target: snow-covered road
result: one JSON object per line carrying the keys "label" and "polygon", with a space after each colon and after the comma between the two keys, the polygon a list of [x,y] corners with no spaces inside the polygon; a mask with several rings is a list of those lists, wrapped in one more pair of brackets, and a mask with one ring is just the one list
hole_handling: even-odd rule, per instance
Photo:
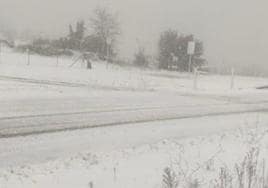
{"label": "snow-covered road", "polygon": [[138,147],[147,144],[153,144],[165,139],[182,139],[188,137],[193,137],[202,136],[234,130],[242,127],[247,128],[258,126],[259,127],[267,127],[268,117],[268,113],[247,113],[243,114],[227,115],[222,116],[204,117],[176,120],[161,121],[136,124],[131,124],[120,126],[113,126],[109,127],[70,131],[28,136],[24,137],[0,138],[0,168],[2,167],[15,166],[40,163],[71,157],[76,154],[88,152],[93,153],[107,153],[134,147]]}
{"label": "snow-covered road", "polygon": [[92,95],[89,91],[89,97],[84,93],[84,97],[78,96],[73,96],[46,98],[27,98],[9,99],[1,100],[0,113],[0,136],[4,137],[33,134],[38,133],[43,133],[67,130],[80,129],[96,127],[113,126],[127,124],[150,122],[154,122],[162,120],[167,120],[191,118],[206,116],[224,115],[231,114],[236,114],[252,112],[268,112],[268,102],[264,101],[257,101],[249,102],[237,101],[236,98],[214,96],[203,96],[195,95],[187,96],[174,92],[145,92],[105,91],[107,92]]}
{"label": "snow-covered road", "polygon": [[[242,127],[248,128],[255,127],[267,127],[268,117],[267,109],[267,98],[262,93],[258,98],[254,93],[245,97],[240,97],[201,95],[186,95],[175,92],[153,92],[101,91],[92,90],[82,91],[77,95],[75,90],[58,89],[65,91],[64,95],[54,96],[54,87],[48,87],[44,91],[52,90],[52,95],[24,96],[20,97],[16,96],[1,98],[0,115],[1,131],[6,131],[5,134],[14,134],[17,130],[20,133],[30,131],[51,130],[69,127],[78,128],[82,125],[90,126],[110,123],[117,125],[121,122],[124,125],[102,127],[88,129],[39,134],[6,138],[0,138],[0,175],[2,186],[9,187],[88,187],[89,180],[101,187],[106,187],[114,182],[113,178],[102,185],[103,179],[113,177],[113,168],[119,169],[118,177],[124,186],[110,186],[113,187],[125,187],[126,182],[136,182],[142,185],[138,187],[155,187],[153,186],[143,186],[149,184],[156,184],[160,182],[163,168],[170,163],[170,150],[160,152],[155,143],[163,143],[168,139],[180,140],[185,138],[203,136],[232,131]],[[128,156],[127,151],[135,152],[132,161],[127,161],[125,168],[115,166],[118,164],[122,165]],[[96,161],[101,164],[94,167],[94,156],[98,156]],[[86,161],[87,165],[83,164],[79,168],[79,160]],[[101,163],[102,156],[104,161],[108,160],[108,164]],[[28,90],[30,86],[18,85]],[[148,177],[154,177],[144,184],[144,179],[148,180]],[[141,123],[130,123],[139,120]],[[150,149],[144,151],[144,147]],[[155,149],[158,152],[152,153]],[[166,120],[156,120],[161,118]],[[126,125],[123,121],[128,121]],[[31,86],[36,90],[35,86]]]}

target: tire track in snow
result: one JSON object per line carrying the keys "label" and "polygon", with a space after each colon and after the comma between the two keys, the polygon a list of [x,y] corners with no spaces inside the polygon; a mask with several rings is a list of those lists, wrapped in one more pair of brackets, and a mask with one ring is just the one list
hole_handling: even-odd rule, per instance
{"label": "tire track in snow", "polygon": [[[89,121],[92,117],[83,120],[83,118],[87,117],[87,112],[76,113],[71,115],[71,113],[67,119],[65,115],[52,115],[56,120],[51,120],[51,116],[46,116],[46,118],[42,120],[42,116],[36,117],[21,117],[15,121],[19,121],[19,125],[14,127],[2,127],[1,125],[5,124],[4,120],[0,120],[0,134],[0,138],[4,138],[30,135],[50,133],[56,132],[76,130],[98,128],[108,127],[115,126],[121,126],[129,124],[134,124],[147,123],[161,121],[175,120],[206,117],[221,116],[240,114],[251,113],[268,113],[268,107],[264,108],[257,108],[255,107],[246,109],[223,110],[199,113],[191,113],[179,114],[173,113],[160,116],[156,117],[157,113],[155,112],[151,112],[143,117],[144,113],[134,113],[133,117],[129,119],[123,119],[120,117],[125,117],[125,114],[117,114],[114,112],[103,112],[106,113],[110,113],[107,117],[112,117],[118,115],[119,119],[104,121],[102,120],[106,117],[104,113],[102,119],[97,118],[91,122]],[[10,124],[15,119],[5,119],[11,122],[7,123]],[[48,123],[47,120],[53,121]],[[126,111],[118,111],[121,113]],[[83,115],[81,119],[80,115]]]}

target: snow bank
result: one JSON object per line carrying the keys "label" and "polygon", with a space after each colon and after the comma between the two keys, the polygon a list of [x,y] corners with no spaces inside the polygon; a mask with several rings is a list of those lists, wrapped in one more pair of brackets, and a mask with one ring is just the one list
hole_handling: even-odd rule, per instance
{"label": "snow bank", "polygon": [[113,187],[116,188],[134,187],[149,188],[162,188],[162,176],[164,168],[169,167],[176,169],[184,170],[187,175],[191,174],[192,178],[203,182],[201,187],[207,187],[212,179],[217,177],[220,167],[226,167],[231,168],[236,163],[240,162],[249,150],[253,143],[251,136],[264,135],[259,143],[262,149],[262,157],[268,154],[267,146],[268,136],[267,131],[258,129],[244,130],[242,129],[234,132],[227,132],[207,137],[203,136],[181,140],[164,140],[155,144],[144,145],[123,150],[97,154],[91,153],[80,153],[70,158],[62,160],[57,160],[43,164],[33,165],[27,165],[16,167],[12,167],[0,170],[0,183],[1,187],[10,188],[8,187],[17,188],[32,188],[36,187],[41,188],[57,188],[61,187],[68,188],[84,188],[92,186],[99,188]]}
{"label": "snow bank", "polygon": [[[50,134],[33,137],[25,137],[2,140],[1,159],[8,157],[8,161],[1,161],[2,167],[0,170],[0,186],[7,188],[32,188],[36,187],[45,188],[57,188],[61,187],[68,188],[87,188],[92,183],[93,187],[104,188],[108,187],[121,188],[129,187],[154,188],[162,188],[162,177],[164,168],[169,167],[178,171],[182,168],[187,174],[192,174],[192,177],[202,181],[205,188],[210,181],[218,175],[220,167],[226,166],[231,169],[235,163],[240,162],[252,146],[258,146],[262,151],[261,157],[267,156],[268,152],[267,148],[268,139],[267,128],[261,126],[267,122],[266,120],[258,122],[255,115],[247,123],[248,125],[234,131],[233,129],[245,121],[241,116],[230,116],[229,121],[222,122],[221,133],[214,133],[219,131],[219,127],[217,127],[213,124],[211,119],[204,118],[196,120],[185,120],[180,126],[175,124],[175,121],[168,123],[161,122],[151,125],[128,126],[103,129]],[[31,152],[30,156],[20,153],[25,149],[24,145],[32,151],[39,149],[39,153]],[[200,131],[206,129],[202,126],[197,129],[196,122],[202,123],[208,131]],[[54,154],[40,162],[44,155],[48,156],[49,151]],[[16,160],[17,165],[6,165],[13,160]],[[31,160],[31,163],[21,162],[25,160]],[[216,117],[213,122],[221,122]],[[27,145],[23,144],[26,140],[30,141]],[[14,158],[8,156],[10,152]],[[163,139],[168,135],[169,139]],[[84,150],[80,148],[88,148],[88,150]],[[129,137],[130,134],[137,136]],[[190,135],[194,135],[189,137],[181,138]],[[156,140],[163,138],[160,142]],[[263,118],[267,119],[264,113]],[[207,121],[207,126],[203,123]],[[181,139],[177,139],[179,134]],[[59,153],[59,157],[54,155]],[[260,127],[251,128],[259,125]],[[34,148],[39,145],[40,148]],[[17,156],[13,155],[17,152]]]}

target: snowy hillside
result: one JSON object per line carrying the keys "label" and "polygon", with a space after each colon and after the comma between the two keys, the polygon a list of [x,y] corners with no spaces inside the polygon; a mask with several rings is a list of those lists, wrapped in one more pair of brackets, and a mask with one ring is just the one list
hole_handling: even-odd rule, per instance
{"label": "snowy hillside", "polygon": [[[28,58],[27,54],[23,54],[10,52],[4,52],[2,55],[2,62],[0,66],[0,76],[5,76],[23,78],[45,81],[63,82],[81,84],[91,88],[104,89],[124,90],[145,91],[166,91],[191,92],[194,90],[194,76],[186,73],[171,72],[165,71],[154,71],[142,70],[131,67],[122,67],[118,65],[107,64],[104,62],[93,62],[93,70],[86,70],[84,65],[79,61],[74,67],[68,67],[73,63],[75,58],[68,58],[60,57],[57,61],[57,57],[43,57],[35,55],[30,55],[30,65],[28,65]],[[234,83],[234,88],[231,92],[230,86],[231,76],[205,75],[199,75],[197,82],[197,91],[194,92],[203,93],[215,93],[219,94],[224,93],[233,93],[247,91],[254,91],[256,87],[267,85],[268,81],[268,78],[260,78],[236,76]]]}

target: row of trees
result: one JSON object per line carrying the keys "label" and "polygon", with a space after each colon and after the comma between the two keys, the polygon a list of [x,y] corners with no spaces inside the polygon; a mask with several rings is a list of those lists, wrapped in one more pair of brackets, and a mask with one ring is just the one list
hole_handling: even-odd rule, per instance
{"label": "row of trees", "polygon": [[114,57],[116,54],[116,50],[115,50],[117,38],[120,33],[120,26],[117,17],[106,9],[102,8],[98,8],[94,10],[94,13],[87,26],[84,21],[78,21],[75,27],[69,24],[69,30],[68,35],[55,40],[50,41],[50,40],[41,38],[34,40],[32,44],[21,47],[20,48],[30,49],[33,52],[43,55],[60,55],[63,51],[65,55],[67,52],[71,53],[72,51],[87,52],[91,52],[96,54],[102,59],[106,59],[109,57]]}
{"label": "row of trees", "polygon": [[[177,31],[173,30],[167,30],[162,33],[159,40],[158,45],[158,68],[170,70],[173,69],[181,71],[187,71],[189,67],[189,60],[190,56],[187,54],[188,44],[191,40],[195,42],[195,46],[194,53],[191,57],[192,64],[191,62],[191,69],[196,66],[200,66],[204,64],[206,59],[202,58],[204,52],[204,48],[203,44],[199,39],[195,39],[193,35],[179,35]],[[138,66],[147,67],[150,61],[150,57],[146,54],[144,48],[139,48],[137,53],[135,55],[134,64]]]}
{"label": "row of trees", "polygon": [[200,40],[195,39],[193,35],[179,35],[177,31],[173,30],[168,30],[164,32],[161,35],[159,42],[159,68],[166,69],[174,69],[174,68],[179,70],[186,71],[188,70],[188,65],[190,56],[187,54],[188,44],[191,40],[195,42],[195,46],[194,53],[191,58],[192,58],[192,66],[196,66],[201,65],[205,63],[205,61],[202,57],[204,50],[203,44]]}
{"label": "row of trees", "polygon": [[87,28],[84,21],[80,21],[76,23],[76,29],[73,29],[72,25],[69,25],[69,36],[61,38],[57,41],[57,46],[63,49],[68,49],[77,50],[82,52],[86,51],[96,53],[101,59],[105,59],[109,57],[114,57],[116,54],[116,50],[115,50],[117,38],[120,33],[120,26],[118,20],[116,16],[105,9],[101,8],[95,9],[93,17],[90,19],[90,23],[89,28],[92,31],[86,35]]}
{"label": "row of trees", "polygon": [[[206,60],[202,57],[204,52],[204,48],[203,43],[199,40],[194,38],[194,35],[179,35],[176,30],[167,30],[161,33],[160,38],[158,42],[158,54],[157,56],[158,68],[163,69],[171,70],[188,71],[189,67],[189,58],[191,58],[191,66],[190,68],[192,71],[193,67],[205,65]],[[139,48],[137,53],[135,54],[134,61],[135,65],[143,67],[147,67],[150,63],[150,56],[146,55],[144,48]],[[190,57],[187,52],[188,48],[188,42],[195,42],[194,54]]]}
{"label": "row of trees", "polygon": [[[120,25],[117,16],[111,13],[107,9],[101,8],[94,9],[93,15],[89,21],[88,25],[83,21],[78,21],[75,26],[69,25],[68,35],[52,41],[45,39],[37,39],[29,46],[26,47],[36,53],[43,55],[58,55],[62,54],[71,55],[72,51],[87,52],[91,52],[98,55],[99,58],[105,60],[109,58],[110,62],[116,55],[116,46],[117,40],[120,34]],[[187,71],[188,69],[189,56],[187,53],[188,41],[195,41],[195,51],[192,57],[192,66],[201,65],[205,63],[205,59],[202,58],[204,51],[203,43],[199,40],[195,39],[193,35],[179,35],[177,31],[173,30],[168,30],[161,33],[158,45],[158,53],[157,62],[159,62],[158,67],[161,69],[174,69],[182,71]],[[134,56],[133,64],[140,67],[147,67],[153,58],[147,55],[144,48],[140,47]]]}

